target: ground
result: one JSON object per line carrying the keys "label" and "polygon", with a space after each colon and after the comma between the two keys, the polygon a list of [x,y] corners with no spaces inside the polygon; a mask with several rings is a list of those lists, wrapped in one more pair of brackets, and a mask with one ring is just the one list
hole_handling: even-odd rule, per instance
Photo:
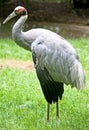
{"label": "ground", "polygon": [[0,68],[9,67],[14,68],[27,70],[32,71],[34,70],[34,67],[33,62],[28,61],[14,60],[6,60],[2,62],[0,62]]}

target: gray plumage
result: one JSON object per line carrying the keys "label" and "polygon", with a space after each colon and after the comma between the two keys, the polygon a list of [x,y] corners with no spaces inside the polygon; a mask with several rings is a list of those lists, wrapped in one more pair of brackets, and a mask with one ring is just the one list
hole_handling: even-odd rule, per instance
{"label": "gray plumage", "polygon": [[32,29],[26,32],[24,32],[22,31],[22,27],[28,17],[26,9],[23,7],[19,6],[17,7],[16,7],[13,13],[9,15],[5,21],[3,22],[5,23],[13,17],[19,15],[21,16],[17,22],[15,24],[12,30],[12,36],[15,42],[20,46],[26,49],[31,51],[34,63],[36,70],[37,75],[39,80],[45,97],[48,103],[57,102],[58,102],[58,97],[61,99],[64,91],[63,84],[67,84],[66,85],[70,84],[72,86],[70,87],[75,87],[79,89],[83,89],[84,87],[84,72],[82,66],[80,62],[77,54],[75,50],[67,40],[55,33],[46,29],[39,28],[35,29]]}

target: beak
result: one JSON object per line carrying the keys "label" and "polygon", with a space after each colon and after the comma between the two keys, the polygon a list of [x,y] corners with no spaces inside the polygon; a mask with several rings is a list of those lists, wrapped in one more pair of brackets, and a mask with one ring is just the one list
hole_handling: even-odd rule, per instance
{"label": "beak", "polygon": [[11,19],[15,17],[16,16],[15,12],[13,12],[4,20],[3,24],[4,24],[10,20]]}

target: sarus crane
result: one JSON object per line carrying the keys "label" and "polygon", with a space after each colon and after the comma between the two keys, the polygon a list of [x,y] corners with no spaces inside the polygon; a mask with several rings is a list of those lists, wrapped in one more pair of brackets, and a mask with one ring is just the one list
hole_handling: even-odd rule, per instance
{"label": "sarus crane", "polygon": [[84,87],[84,71],[79,59],[78,55],[76,51],[69,42],[59,35],[49,30],[41,28],[35,28],[25,32],[22,31],[22,27],[27,19],[28,18],[28,14],[26,9],[24,7],[20,6],[19,6],[14,9],[14,10],[5,20],[3,23],[4,24],[8,21],[14,17],[19,15],[20,17],[13,27],[12,32],[12,37],[17,44],[23,48],[32,52],[32,56],[38,79],[39,79],[40,84],[45,98],[47,101],[47,120],[49,120],[49,116],[50,104],[55,103],[56,103],[56,114],[57,118],[59,116],[58,99],[60,98],[61,101],[64,90],[64,84],[69,85],[71,85],[71,87],[75,87],[79,89],[83,89]]}

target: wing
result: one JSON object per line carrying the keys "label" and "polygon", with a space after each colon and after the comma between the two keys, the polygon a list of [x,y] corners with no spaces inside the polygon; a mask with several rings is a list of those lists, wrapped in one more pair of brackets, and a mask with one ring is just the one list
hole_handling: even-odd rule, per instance
{"label": "wing", "polygon": [[44,95],[47,101],[47,102],[51,104],[53,100],[54,104],[56,102],[58,102],[58,96],[61,100],[62,96],[63,92],[64,92],[63,83],[55,82],[50,75],[46,68],[43,69],[39,66],[38,61],[36,55],[36,54],[33,50],[32,54],[33,60],[35,65],[37,76],[40,82],[42,89]]}
{"label": "wing", "polygon": [[[33,54],[33,58],[38,77],[40,81],[42,87],[42,84],[43,80],[41,80],[42,77],[44,74],[45,83],[46,84],[47,79],[49,80],[50,78],[50,82],[53,81],[58,84],[64,83],[68,85],[69,83],[72,87],[83,88],[84,86],[84,75],[82,67],[79,61],[78,56],[76,52],[72,46],[64,39],[59,36],[58,38],[58,36],[48,35],[49,36],[45,35],[47,36],[40,37],[35,40],[32,44],[31,49]],[[47,78],[46,80],[46,76],[47,74]],[[60,86],[62,85],[58,85],[56,86]],[[39,75],[43,75],[41,76]]]}

